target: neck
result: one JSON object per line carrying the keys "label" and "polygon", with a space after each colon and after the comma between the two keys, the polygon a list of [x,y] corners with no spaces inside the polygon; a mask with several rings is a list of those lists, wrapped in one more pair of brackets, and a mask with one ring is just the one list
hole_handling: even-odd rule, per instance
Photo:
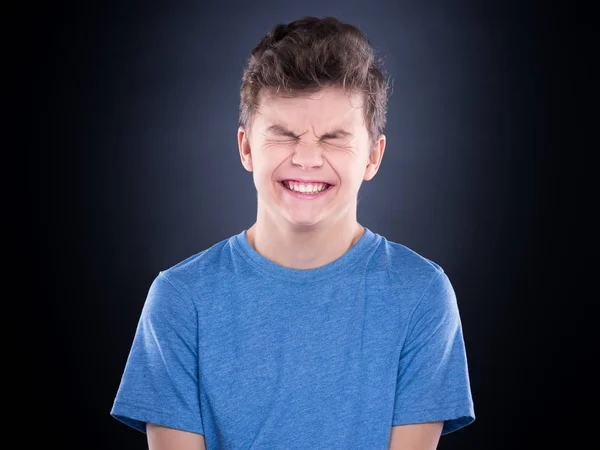
{"label": "neck", "polygon": [[288,268],[304,270],[317,268],[328,264],[338,259],[354,246],[363,235],[365,231],[364,227],[356,221],[340,221],[333,226],[320,228],[297,228],[276,226],[265,221],[257,220],[246,232],[247,239],[251,246],[260,254],[274,263]]}

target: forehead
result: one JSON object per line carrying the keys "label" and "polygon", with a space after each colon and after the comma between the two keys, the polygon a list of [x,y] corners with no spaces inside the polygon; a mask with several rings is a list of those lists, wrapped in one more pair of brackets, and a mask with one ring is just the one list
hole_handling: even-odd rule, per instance
{"label": "forehead", "polygon": [[265,91],[260,92],[256,120],[263,126],[284,122],[287,126],[304,129],[309,129],[313,127],[320,128],[337,125],[355,128],[364,127],[364,96],[360,93],[348,93],[339,88],[325,88],[316,92],[303,94],[292,97],[288,97]]}

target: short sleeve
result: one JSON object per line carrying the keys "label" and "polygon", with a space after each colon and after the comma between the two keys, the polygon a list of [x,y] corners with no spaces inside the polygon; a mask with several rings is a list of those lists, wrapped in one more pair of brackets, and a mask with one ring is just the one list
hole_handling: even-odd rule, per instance
{"label": "short sleeve", "polygon": [[447,434],[472,423],[475,419],[474,408],[470,386],[465,345],[457,302],[454,290],[445,272],[439,272],[430,283],[413,312],[407,336],[401,352],[397,381],[392,425],[398,425],[440,421],[444,421],[442,434]]}
{"label": "short sleeve", "polygon": [[203,434],[199,400],[197,353],[197,319],[192,302],[185,303],[184,299],[162,271],[152,283],[142,310],[130,351],[111,412],[112,417],[144,433],[148,422],[180,430]]}

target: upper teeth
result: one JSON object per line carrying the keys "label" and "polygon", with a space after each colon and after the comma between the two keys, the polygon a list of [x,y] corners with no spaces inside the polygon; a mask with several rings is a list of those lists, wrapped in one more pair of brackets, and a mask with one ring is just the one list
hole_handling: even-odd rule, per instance
{"label": "upper teeth", "polygon": [[290,189],[294,191],[306,193],[314,193],[323,191],[327,187],[327,183],[310,183],[306,184],[287,181],[283,183]]}

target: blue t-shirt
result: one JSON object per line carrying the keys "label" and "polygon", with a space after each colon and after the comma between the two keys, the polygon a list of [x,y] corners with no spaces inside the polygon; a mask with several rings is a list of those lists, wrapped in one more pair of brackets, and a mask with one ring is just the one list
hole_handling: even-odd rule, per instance
{"label": "blue t-shirt", "polygon": [[299,449],[388,450],[391,426],[445,420],[442,435],[452,432],[475,421],[462,328],[456,297],[447,275],[436,263],[366,228],[360,240],[337,260],[319,268],[304,270],[285,268],[261,256],[248,242],[245,230],[159,273],[150,287],[111,413],[117,419],[145,433],[146,422],[205,435],[206,450],[292,450]]}

